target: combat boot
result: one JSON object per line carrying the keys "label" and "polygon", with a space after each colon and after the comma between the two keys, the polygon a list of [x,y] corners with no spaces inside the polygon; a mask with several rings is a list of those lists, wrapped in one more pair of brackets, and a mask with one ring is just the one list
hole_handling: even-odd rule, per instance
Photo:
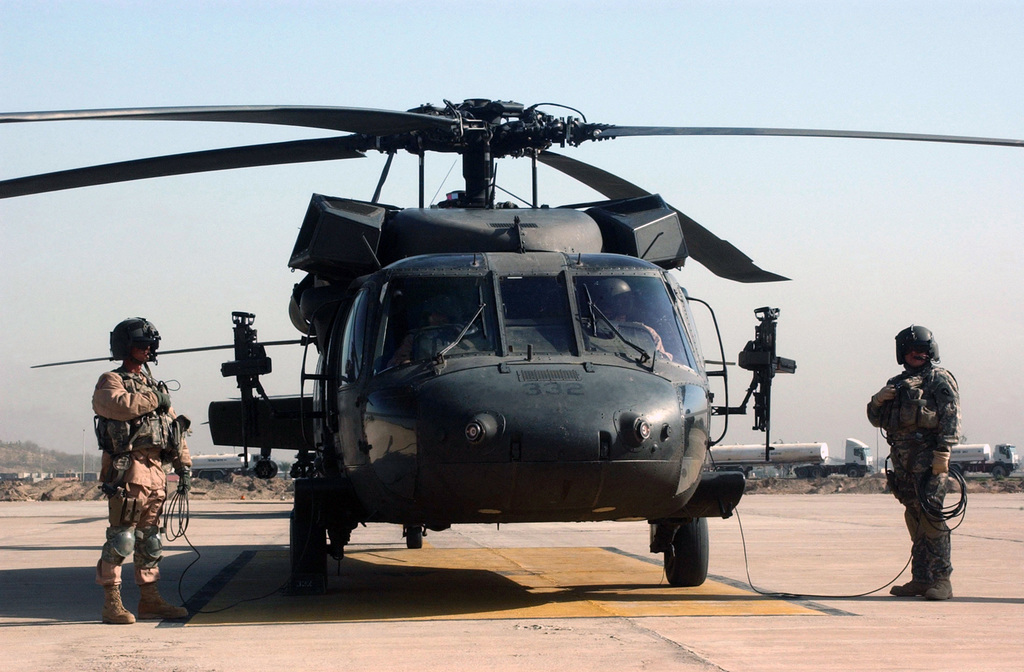
{"label": "combat boot", "polygon": [[175,606],[165,601],[159,593],[157,585],[153,583],[140,586],[139,619],[144,620],[169,619],[186,618],[188,614],[187,608]]}
{"label": "combat boot", "polygon": [[899,597],[910,597],[923,596],[931,585],[923,581],[913,580],[903,585],[893,586],[890,590],[890,594]]}
{"label": "combat boot", "polygon": [[133,624],[136,620],[135,616],[123,606],[120,593],[120,584],[104,586],[105,595],[105,599],[102,611],[102,622],[109,624]]}
{"label": "combat boot", "polygon": [[952,599],[953,595],[950,579],[946,578],[936,580],[924,593],[925,600],[938,601]]}

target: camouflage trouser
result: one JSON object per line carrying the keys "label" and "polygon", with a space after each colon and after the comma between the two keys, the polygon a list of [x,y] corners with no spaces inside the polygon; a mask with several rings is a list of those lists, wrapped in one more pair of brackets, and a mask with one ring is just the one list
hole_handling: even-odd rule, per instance
{"label": "camouflage trouser", "polygon": [[934,520],[923,512],[921,504],[922,497],[934,508],[941,508],[947,491],[948,474],[933,476],[932,471],[933,452],[930,446],[893,446],[890,455],[894,477],[892,485],[893,493],[905,507],[905,521],[912,540],[912,579],[929,585],[940,579],[948,579],[952,571],[950,531],[944,520]]}
{"label": "camouflage trouser", "polygon": [[115,509],[121,509],[112,498],[111,502],[110,525],[106,532],[106,539],[96,571],[96,583],[102,586],[121,585],[121,566],[129,555],[133,555],[135,582],[140,586],[157,582],[160,576],[159,563],[162,558],[162,540],[160,534],[160,518],[166,495],[164,488],[154,489],[128,482],[125,486],[128,496],[137,502],[137,518],[132,520],[119,520]]}

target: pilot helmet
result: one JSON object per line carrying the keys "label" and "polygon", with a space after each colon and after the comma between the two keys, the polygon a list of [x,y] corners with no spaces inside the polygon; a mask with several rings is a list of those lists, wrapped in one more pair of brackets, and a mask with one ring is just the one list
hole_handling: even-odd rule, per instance
{"label": "pilot helmet", "polygon": [[110,348],[113,358],[117,360],[126,360],[130,354],[131,347],[142,347],[149,346],[149,361],[156,361],[156,353],[160,340],[159,333],[153,324],[144,318],[137,317],[126,319],[119,323],[110,333]]}
{"label": "pilot helmet", "polygon": [[436,295],[427,299],[423,305],[423,313],[425,316],[436,315],[441,315],[449,322],[454,322],[458,321],[460,311],[456,302],[452,297],[445,295]]}
{"label": "pilot helmet", "polygon": [[896,358],[898,363],[902,365],[906,355],[912,348],[919,349],[927,353],[933,362],[939,362],[939,355],[938,344],[930,330],[922,326],[911,325],[899,332],[895,338],[896,344]]}
{"label": "pilot helmet", "polygon": [[599,279],[591,285],[591,291],[594,300],[602,303],[615,304],[628,298],[631,292],[631,287],[625,280],[619,277],[607,277]]}

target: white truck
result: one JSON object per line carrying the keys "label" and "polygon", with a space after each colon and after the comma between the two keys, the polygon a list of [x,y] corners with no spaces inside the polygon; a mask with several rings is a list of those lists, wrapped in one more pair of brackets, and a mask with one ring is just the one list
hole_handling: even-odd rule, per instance
{"label": "white truck", "polygon": [[237,454],[220,454],[218,455],[197,455],[192,457],[192,473],[194,478],[213,481],[226,479],[229,474],[236,474],[245,473],[243,457]]}
{"label": "white truck", "polygon": [[772,444],[770,461],[765,461],[765,446],[758,444],[728,445],[712,446],[711,451],[711,463],[714,470],[740,470],[749,475],[754,468],[771,466],[791,470],[794,475],[801,478],[822,477],[831,474],[843,474],[853,477],[861,477],[874,471],[874,457],[867,445],[855,439],[846,439],[846,458],[841,460],[830,457],[827,443],[786,443]]}
{"label": "white truck", "polygon": [[994,448],[987,444],[961,444],[953,446],[950,461],[951,465],[964,473],[987,473],[997,478],[1005,477],[1015,470],[1020,467],[1019,458],[1015,446],[1010,444],[996,444]]}
{"label": "white truck", "polygon": [[822,464],[797,466],[793,470],[795,475],[802,478],[819,477],[835,474],[841,474],[855,478],[859,478],[875,471],[875,458],[867,444],[852,438],[846,438],[845,443],[845,454],[843,459],[828,456]]}

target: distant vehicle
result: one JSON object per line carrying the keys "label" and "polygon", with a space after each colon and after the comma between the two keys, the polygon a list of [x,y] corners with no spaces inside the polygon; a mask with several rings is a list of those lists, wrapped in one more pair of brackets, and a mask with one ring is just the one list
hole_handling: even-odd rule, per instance
{"label": "distant vehicle", "polygon": [[820,477],[835,474],[841,474],[854,478],[859,478],[875,471],[875,459],[870,449],[864,442],[848,437],[845,441],[845,455],[843,459],[828,457],[821,465],[811,465],[796,467],[793,471],[796,476],[802,478]]}
{"label": "distant vehicle", "polygon": [[229,474],[240,474],[245,472],[243,457],[237,454],[221,454],[217,455],[198,455],[192,457],[192,473],[194,478],[212,481],[225,480]]}
{"label": "distant vehicle", "polygon": [[749,476],[754,468],[771,466],[782,467],[791,467],[795,465],[821,465],[826,461],[829,451],[827,443],[772,443],[770,460],[765,460],[765,446],[761,444],[717,445],[710,448],[712,468],[717,471],[742,471]]}
{"label": "distant vehicle", "polygon": [[1004,477],[1020,467],[1019,458],[1014,444],[996,444],[994,449],[988,444],[962,444],[953,446],[950,462],[952,466],[958,469],[963,473],[986,473],[998,478]]}
{"label": "distant vehicle", "polygon": [[866,444],[855,439],[847,438],[845,460],[830,458],[827,443],[786,443],[772,444],[771,459],[766,462],[764,446],[754,444],[713,446],[711,450],[713,469],[720,471],[740,470],[749,475],[755,467],[774,466],[791,469],[793,474],[800,478],[823,477],[832,474],[844,474],[851,477],[861,477],[874,471],[874,457]]}

